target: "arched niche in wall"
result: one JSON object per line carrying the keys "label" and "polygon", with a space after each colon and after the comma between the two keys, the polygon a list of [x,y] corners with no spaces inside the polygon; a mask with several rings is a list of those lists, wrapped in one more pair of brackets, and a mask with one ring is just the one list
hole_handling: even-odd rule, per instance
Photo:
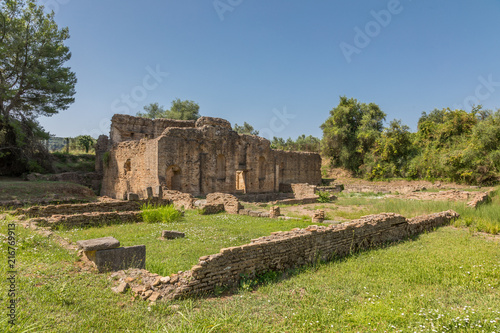
{"label": "arched niche in wall", "polygon": [[182,187],[181,178],[181,169],[176,165],[171,165],[167,167],[166,172],[166,185],[170,190],[174,190],[181,191]]}

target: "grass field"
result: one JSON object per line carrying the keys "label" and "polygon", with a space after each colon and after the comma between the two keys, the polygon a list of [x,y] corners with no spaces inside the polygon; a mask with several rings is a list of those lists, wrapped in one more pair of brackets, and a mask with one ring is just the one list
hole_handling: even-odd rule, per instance
{"label": "grass field", "polygon": [[[166,275],[190,269],[193,265],[197,263],[200,256],[218,253],[220,249],[227,247],[241,245],[249,243],[251,239],[268,235],[274,231],[286,231],[298,227],[302,228],[310,225],[310,221],[282,220],[275,220],[264,218],[253,218],[248,216],[223,214],[209,215],[199,215],[195,210],[186,211],[184,218],[178,221],[166,223],[148,223],[111,225],[98,228],[61,230],[57,233],[73,241],[103,237],[112,236],[119,240],[123,246],[137,245],[142,244],[146,245],[147,253],[146,269],[161,275]],[[186,233],[186,238],[171,240],[160,240],[161,230],[173,230]]]}
{"label": "grass field", "polygon": [[87,172],[91,172],[95,171],[95,154],[89,154],[84,151],[72,151],[71,153],[59,152],[55,152],[51,154],[54,160],[54,166],[57,172],[71,172],[78,171]]}
{"label": "grass field", "polygon": [[[9,326],[4,309],[0,318],[0,331],[11,332],[370,332],[500,332],[500,243],[472,235],[475,230],[488,230],[493,234],[500,223],[500,197],[495,195],[491,203],[474,210],[464,204],[434,201],[405,201],[398,199],[385,199],[372,195],[340,195],[336,203],[311,205],[311,209],[325,208],[332,217],[358,218],[362,215],[383,212],[396,212],[408,217],[451,209],[458,211],[462,216],[454,226],[443,227],[407,240],[361,252],[329,263],[320,263],[290,271],[262,276],[257,281],[243,281],[236,294],[156,303],[134,300],[131,293],[120,295],[112,293],[109,274],[99,274],[82,270],[77,256],[29,229],[17,227],[16,286],[18,292],[17,325]],[[311,224],[309,220],[275,220],[228,214],[200,215],[195,211],[187,211],[183,219],[174,222],[129,224],[55,231],[73,241],[114,235],[124,246],[143,244],[147,247],[146,269],[164,275],[191,268],[200,256],[217,253],[221,248],[245,244],[254,238]],[[8,219],[0,221],[0,240],[2,244],[0,274],[7,277],[7,228]],[[162,230],[185,231],[187,238],[166,241],[159,239]],[[2,279],[0,302],[3,310],[7,305],[6,280]],[[342,210],[338,207],[355,207],[360,209]]]}
{"label": "grass field", "polygon": [[40,181],[35,181],[5,180],[0,180],[0,202],[5,201],[19,200],[23,202],[29,202],[36,203],[42,201],[53,201],[64,200],[68,198],[79,201],[92,201],[96,199],[96,196],[86,187],[74,183],[62,182]]}
{"label": "grass field", "polygon": [[[246,282],[237,294],[230,296],[162,302],[152,305],[142,301],[133,301],[131,294],[117,295],[110,290],[108,275],[80,271],[76,257],[28,229],[17,228],[18,249],[17,254],[18,324],[10,328],[4,315],[0,320],[0,330],[14,332],[366,332],[371,331],[384,332],[497,332],[500,328],[500,247],[498,243],[471,236],[468,231],[444,227],[433,232],[392,245],[354,254],[344,259],[315,265],[264,280],[264,284],[255,290]],[[232,228],[226,225],[243,221],[237,220],[228,223],[223,214],[210,217],[219,219],[211,222],[217,226],[199,225],[199,237],[211,239],[216,243],[217,235],[222,235]],[[7,296],[2,292],[2,309],[6,308]],[[0,261],[6,263],[5,250],[0,255]],[[1,233],[6,233],[6,220],[1,225]],[[191,222],[181,222],[176,227],[186,226]],[[2,276],[6,276],[6,267],[2,264]],[[247,224],[252,225],[251,219],[266,220],[248,217]],[[148,247],[148,259],[154,250]],[[225,246],[222,240],[215,247]],[[247,242],[240,238],[236,243]],[[125,235],[116,235],[119,240]]]}

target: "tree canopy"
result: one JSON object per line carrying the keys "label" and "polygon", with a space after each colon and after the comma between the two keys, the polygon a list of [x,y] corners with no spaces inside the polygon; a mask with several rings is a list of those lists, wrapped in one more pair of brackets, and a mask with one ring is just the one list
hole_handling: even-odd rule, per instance
{"label": "tree canopy", "polygon": [[189,100],[185,100],[183,101],[178,98],[172,101],[170,111],[161,106],[157,103],[152,103],[144,107],[144,112],[138,112],[136,116],[153,119],[164,118],[180,120],[195,120],[200,117],[199,112],[199,105],[193,101]]}
{"label": "tree canopy", "polygon": [[74,100],[76,77],[69,67],[65,67],[64,63],[70,59],[71,55],[68,47],[64,45],[64,41],[69,38],[68,28],[59,29],[54,20],[54,14],[44,14],[42,6],[37,6],[34,0],[22,1],[5,0],[0,8],[0,69],[0,110],[4,121],[8,121],[11,117],[21,120],[28,118],[32,119],[39,115],[49,116],[67,108]]}
{"label": "tree canopy", "polygon": [[383,129],[383,125],[386,115],[376,104],[372,103],[368,104],[360,103],[355,99],[342,96],[338,105],[330,111],[330,115],[327,119],[321,126],[323,133],[323,138],[321,143],[323,155],[330,158],[333,166],[342,166],[355,173],[359,173],[359,168],[363,163],[363,156],[372,148]]}
{"label": "tree canopy", "polygon": [[0,5],[0,161],[2,165],[0,172],[4,174],[21,173],[30,168],[28,163],[36,163],[35,155],[43,153],[44,147],[37,142],[40,137],[46,138],[47,134],[43,131],[36,120],[37,116],[50,116],[68,108],[74,100],[76,77],[69,67],[63,65],[72,57],[69,49],[63,42],[70,37],[67,28],[59,29],[55,22],[53,13],[45,14],[42,6],[38,6],[34,0],[4,0]]}

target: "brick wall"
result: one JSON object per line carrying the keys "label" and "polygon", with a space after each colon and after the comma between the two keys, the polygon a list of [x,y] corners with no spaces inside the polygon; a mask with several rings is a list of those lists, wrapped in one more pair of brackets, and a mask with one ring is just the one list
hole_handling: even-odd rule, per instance
{"label": "brick wall", "polygon": [[409,219],[395,213],[389,213],[367,216],[351,222],[338,225],[320,226],[313,226],[303,229],[295,229],[291,231],[274,233],[270,236],[258,238],[246,245],[222,249],[219,253],[199,258],[199,262],[189,271],[172,275],[169,284],[162,285],[159,291],[167,298],[175,298],[213,291],[215,287],[221,285],[230,286],[237,285],[242,274],[251,277],[272,270],[282,270],[312,263],[319,259],[326,260],[347,255],[353,251],[370,247],[376,244],[400,240],[412,235],[446,224],[452,219],[457,218],[458,214],[453,211],[447,211]]}
{"label": "brick wall", "polygon": [[18,215],[22,214],[31,216],[44,217],[49,217],[58,214],[78,214],[94,212],[105,212],[128,211],[138,211],[144,203],[149,202],[160,204],[170,204],[171,200],[164,200],[152,199],[154,200],[130,201],[120,201],[98,202],[79,204],[64,204],[58,205],[34,206],[27,208],[19,208],[12,213]]}

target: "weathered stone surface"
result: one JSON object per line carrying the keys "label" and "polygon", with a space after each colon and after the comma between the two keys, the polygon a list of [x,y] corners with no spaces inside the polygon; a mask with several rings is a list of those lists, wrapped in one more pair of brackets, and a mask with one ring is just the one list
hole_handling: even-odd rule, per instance
{"label": "weathered stone surface", "polygon": [[128,290],[129,286],[130,285],[126,282],[121,283],[121,284],[114,288],[112,288],[113,291],[117,293],[124,293]]}
{"label": "weathered stone surface", "polygon": [[481,192],[474,195],[472,199],[467,204],[468,206],[472,208],[476,208],[480,205],[486,203],[490,200],[490,191],[486,192]]}
{"label": "weathered stone surface", "polygon": [[324,210],[316,210],[313,215],[312,219],[312,223],[323,223],[323,222],[325,218],[325,214]]}
{"label": "weathered stone surface", "polygon": [[272,206],[271,208],[270,206],[269,217],[272,218],[277,218],[281,215],[280,211],[280,207],[278,206]]}
{"label": "weathered stone surface", "polygon": [[159,276],[159,278],[158,276],[154,282],[153,282],[152,286],[157,286],[161,284],[161,278],[163,278]]}
{"label": "weathered stone surface", "polygon": [[211,193],[206,196],[206,205],[217,205],[222,204],[226,212],[230,214],[238,214],[239,210],[243,208],[239,201],[237,197],[233,195],[224,193]]}
{"label": "weathered stone surface", "polygon": [[291,183],[292,190],[294,194],[295,199],[300,199],[317,197],[316,193],[317,191],[317,186],[308,184],[306,183],[293,183],[292,185]]}
{"label": "weathered stone surface", "polygon": [[[12,212],[16,215],[23,214],[31,216],[44,217],[48,217],[60,214],[70,215],[87,213],[108,212],[139,211],[141,207],[146,201],[127,201],[108,199],[106,200],[101,198],[101,201],[88,203],[76,204],[65,204],[41,206],[34,206],[27,208],[19,208]],[[163,205],[171,203],[171,201],[167,200],[155,199],[151,202]]]}
{"label": "weathered stone surface", "polygon": [[280,200],[272,202],[274,204],[285,204],[289,205],[296,204],[305,204],[316,203],[317,201],[317,197],[314,197],[312,198],[291,199],[288,199]]}
{"label": "weathered stone surface", "polygon": [[163,189],[161,185],[157,185],[159,186],[155,186],[155,193],[158,198],[163,198]]}
{"label": "weathered stone surface", "polygon": [[163,122],[128,116],[116,115],[112,118],[111,133],[111,148],[109,152],[109,163],[105,168],[101,194],[113,197],[123,197],[125,193],[132,192],[144,196],[144,188],[162,185],[169,189],[197,195],[202,195],[215,192],[230,193],[265,193],[278,192],[280,184],[293,183],[308,183],[317,185],[321,184],[321,156],[315,153],[281,151],[271,149],[269,140],[256,136],[239,134],[232,130],[230,123],[223,119],[202,117],[194,123]]}
{"label": "weathered stone surface", "polygon": [[138,194],[129,192],[128,194],[127,192],[127,200],[132,201],[137,201],[139,200],[139,196]]}
{"label": "weathered stone surface", "polygon": [[110,271],[114,271],[131,268],[145,268],[146,249],[145,245],[133,246],[97,251],[95,255],[95,260],[94,262],[99,272]]}
{"label": "weathered stone surface", "polygon": [[193,209],[194,207],[194,203],[196,199],[190,194],[188,193],[183,193],[179,191],[171,190],[165,187],[162,187],[162,193],[163,197],[161,197],[165,200],[171,201],[177,209]]}
{"label": "weathered stone surface", "polygon": [[151,187],[147,187],[146,190],[146,196],[148,199],[152,199],[153,197],[153,188]]}
{"label": "weathered stone surface", "polygon": [[53,229],[59,226],[71,227],[94,226],[106,225],[116,223],[127,223],[142,222],[142,216],[141,212],[135,211],[130,212],[104,212],[88,213],[69,215],[54,215],[49,218],[38,218],[37,222],[39,226],[46,226]]}
{"label": "weathered stone surface", "polygon": [[96,158],[95,163],[95,170],[98,174],[102,175],[103,170],[104,156],[105,152],[109,150],[109,140],[108,136],[104,135],[100,135],[97,140],[95,147]]}
{"label": "weathered stone surface", "polygon": [[222,204],[205,204],[202,208],[201,206],[200,214],[204,215],[217,214],[223,212],[224,212],[224,205]]}
{"label": "weathered stone surface", "polygon": [[83,240],[77,241],[78,248],[83,250],[84,251],[93,251],[109,249],[117,248],[120,246],[120,242],[116,239],[113,237],[104,237],[102,238],[93,239],[87,240]]}
{"label": "weathered stone surface", "polygon": [[176,231],[163,230],[165,231],[162,231],[162,237],[166,239],[170,239],[183,238],[185,237],[185,233]]}
{"label": "weathered stone surface", "polygon": [[157,300],[161,299],[161,294],[158,292],[152,292],[148,299],[148,300],[152,302],[156,302]]}

